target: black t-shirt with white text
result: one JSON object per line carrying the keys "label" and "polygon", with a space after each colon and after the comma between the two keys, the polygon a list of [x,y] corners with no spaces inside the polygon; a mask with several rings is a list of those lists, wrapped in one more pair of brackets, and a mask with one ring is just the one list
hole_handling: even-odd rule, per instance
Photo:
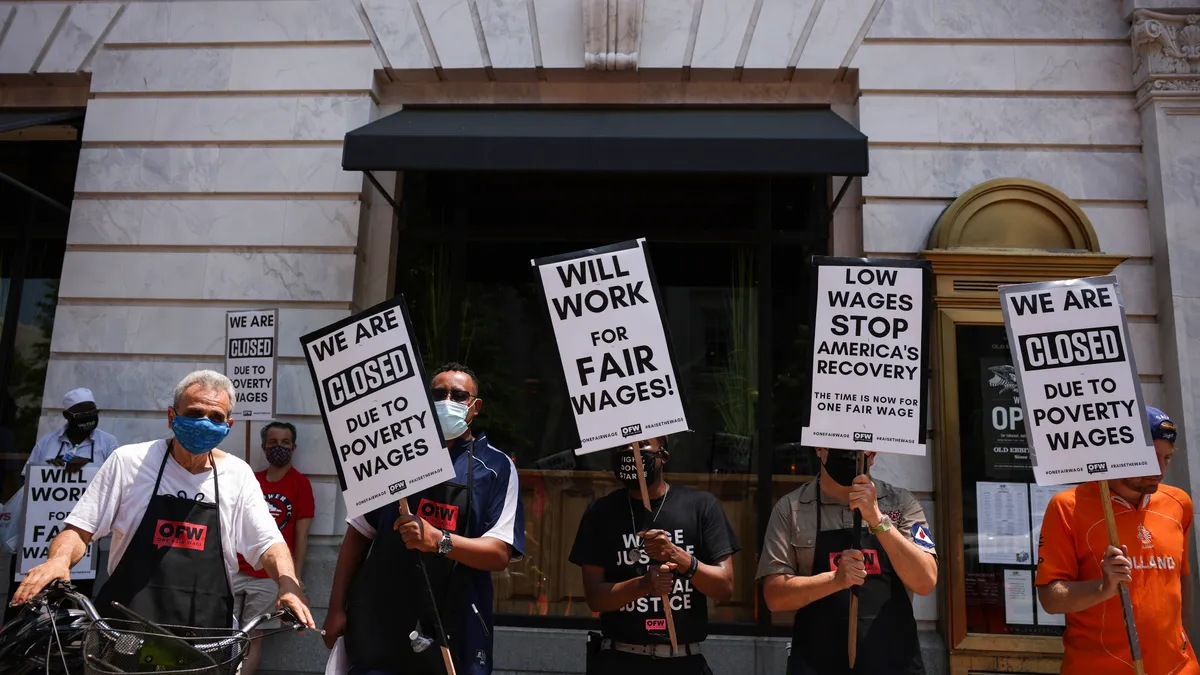
{"label": "black t-shirt with white text", "polygon": [[[629,492],[623,488],[593,502],[582,518],[569,559],[573,564],[603,567],[605,582],[616,583],[644,576],[649,562],[641,539],[636,536],[637,531],[658,529],[666,531],[674,544],[696,556],[700,562],[712,565],[740,550],[731,527],[717,499],[709,493],[682,486],[671,485],[663,498],[651,501],[651,512],[647,514],[640,500],[631,501]],[[661,598],[644,596],[620,610],[601,614],[602,631],[606,637],[632,644],[670,644]],[[707,600],[688,580],[677,579],[670,596],[678,642],[682,644],[700,642],[708,636]]]}

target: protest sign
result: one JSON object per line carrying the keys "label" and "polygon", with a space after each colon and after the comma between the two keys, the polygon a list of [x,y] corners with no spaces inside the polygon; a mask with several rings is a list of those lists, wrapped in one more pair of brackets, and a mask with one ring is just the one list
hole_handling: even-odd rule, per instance
{"label": "protest sign", "polygon": [[930,293],[932,273],[928,261],[813,257],[816,276],[813,319],[811,400],[800,440],[807,446],[921,455],[925,454]]}
{"label": "protest sign", "polygon": [[1035,478],[1042,486],[1158,475],[1159,467],[1148,427],[1142,395],[1116,278],[1110,276],[1003,286],[999,291],[1018,381]]}
{"label": "protest sign", "polygon": [[[19,573],[23,576],[36,566],[48,560],[50,544],[63,528],[65,520],[78,501],[99,469],[93,464],[86,464],[80,471],[71,473],[62,467],[39,465],[31,466],[27,478],[23,536],[21,545]],[[73,579],[94,579],[96,574],[96,559],[93,555],[95,542],[90,542],[83,557],[70,572]]]}
{"label": "protest sign", "polygon": [[398,296],[301,338],[340,480],[348,517],[354,517],[454,478],[454,470],[439,427],[402,296]]}
{"label": "protest sign", "polygon": [[584,454],[687,430],[687,422],[663,314],[661,300],[643,239],[533,261],[546,301],[566,382],[579,443],[577,454]]}
{"label": "protest sign", "polygon": [[226,321],[226,374],[232,381],[237,393],[233,414],[243,420],[258,419],[273,419],[275,411],[276,357],[278,309],[228,311]]}

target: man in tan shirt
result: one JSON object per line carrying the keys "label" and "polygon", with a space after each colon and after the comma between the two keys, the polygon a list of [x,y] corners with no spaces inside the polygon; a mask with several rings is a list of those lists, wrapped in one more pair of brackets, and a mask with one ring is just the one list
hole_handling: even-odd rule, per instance
{"label": "man in tan shirt", "polygon": [[[937,578],[936,549],[922,508],[910,492],[856,473],[856,451],[817,449],[822,465],[821,475],[779,500],[771,515],[756,576],[763,582],[764,599],[772,611],[796,611],[788,675],[839,675],[853,672],[877,675],[910,675],[924,672],[910,598],[914,592],[926,596],[935,590]],[[858,653],[853,671],[848,662],[849,588],[859,588]],[[864,529],[861,541],[855,541],[853,511],[861,511]],[[866,452],[868,469],[876,453]]]}

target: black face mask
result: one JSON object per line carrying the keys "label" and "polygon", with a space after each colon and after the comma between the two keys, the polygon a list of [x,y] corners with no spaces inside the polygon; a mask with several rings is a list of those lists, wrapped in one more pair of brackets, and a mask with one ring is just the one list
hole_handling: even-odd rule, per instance
{"label": "black face mask", "polygon": [[[629,489],[637,492],[640,488],[638,480],[635,459],[632,450],[626,450],[612,453],[613,472],[616,478]],[[654,484],[658,479],[661,473],[661,466],[657,460],[657,454],[646,451],[642,451],[643,468],[647,486]]]}
{"label": "black face mask", "polygon": [[830,449],[824,465],[825,470],[834,481],[843,486],[851,486],[858,473],[857,465],[858,451],[848,450]]}
{"label": "black face mask", "polygon": [[99,411],[88,411],[70,415],[67,423],[69,428],[84,433],[89,433],[95,429],[98,425]]}

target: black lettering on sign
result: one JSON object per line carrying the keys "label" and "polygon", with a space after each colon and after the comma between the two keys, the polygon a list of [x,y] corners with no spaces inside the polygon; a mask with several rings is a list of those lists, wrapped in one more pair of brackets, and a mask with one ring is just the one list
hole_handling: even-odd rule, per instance
{"label": "black lettering on sign", "polygon": [[228,353],[229,358],[257,358],[270,357],[274,356],[273,343],[273,338],[237,338],[229,340]]}
{"label": "black lettering on sign", "polygon": [[358,399],[405,380],[415,375],[409,352],[409,346],[405,344],[360,362],[333,375],[322,382],[322,387],[327,405],[327,412],[331,412]]}

